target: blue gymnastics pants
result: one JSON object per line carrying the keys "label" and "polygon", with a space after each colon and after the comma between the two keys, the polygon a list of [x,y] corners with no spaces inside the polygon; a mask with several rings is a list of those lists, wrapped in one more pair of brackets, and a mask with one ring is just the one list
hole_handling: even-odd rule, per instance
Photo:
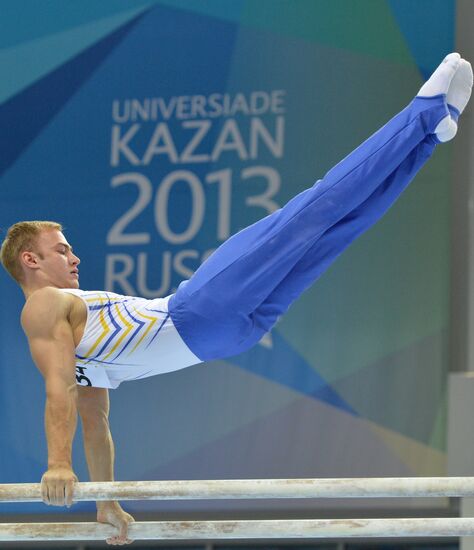
{"label": "blue gymnastics pants", "polygon": [[289,307],[328,267],[343,250],[359,235],[375,223],[391,206],[433,152],[438,141],[434,133],[437,124],[449,113],[444,94],[430,98],[416,97],[407,107],[327,173],[324,178],[296,196],[280,209],[234,235],[221,245],[199,268],[189,280],[183,282],[169,300],[169,312],[178,332],[191,351],[204,362],[238,354],[256,344]]}

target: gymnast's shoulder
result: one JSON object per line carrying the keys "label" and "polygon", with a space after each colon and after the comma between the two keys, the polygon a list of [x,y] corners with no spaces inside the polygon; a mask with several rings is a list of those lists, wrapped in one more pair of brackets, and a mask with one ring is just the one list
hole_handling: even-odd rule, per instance
{"label": "gymnast's shoulder", "polygon": [[42,329],[46,330],[54,326],[61,321],[67,321],[73,304],[73,295],[63,292],[59,289],[51,286],[46,286],[33,292],[27,299],[22,311],[20,319],[22,327],[26,334]]}

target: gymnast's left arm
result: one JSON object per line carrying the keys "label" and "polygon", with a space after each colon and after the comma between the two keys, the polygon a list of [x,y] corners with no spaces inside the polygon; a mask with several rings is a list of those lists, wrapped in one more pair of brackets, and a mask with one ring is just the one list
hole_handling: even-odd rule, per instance
{"label": "gymnast's left arm", "polygon": [[[78,408],[82,423],[84,447],[91,481],[114,481],[114,445],[110,430],[108,417],[110,408],[108,390],[104,388],[98,388],[78,386]],[[108,544],[121,544],[133,542],[128,537],[128,524],[134,521],[133,517],[124,511],[117,501],[98,501],[97,506],[97,521],[104,523],[110,523],[119,529],[119,535],[107,539]]]}

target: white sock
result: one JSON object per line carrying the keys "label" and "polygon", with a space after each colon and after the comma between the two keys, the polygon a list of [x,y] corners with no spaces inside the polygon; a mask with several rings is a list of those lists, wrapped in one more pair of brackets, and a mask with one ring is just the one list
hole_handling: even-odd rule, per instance
{"label": "white sock", "polygon": [[[447,103],[458,110],[460,115],[463,112],[470,98],[473,84],[473,74],[471,64],[465,60],[461,59],[457,69],[450,83],[447,93]],[[442,142],[446,142],[453,138],[457,132],[457,122],[448,115],[436,127],[435,132],[438,138]]]}
{"label": "white sock", "polygon": [[456,122],[452,119],[450,115],[445,116],[438,124],[435,129],[435,133],[440,142],[446,142],[454,138],[457,132],[458,127]]}
{"label": "white sock", "polygon": [[[441,94],[445,94],[447,103],[456,108],[461,113],[464,109],[470,97],[473,82],[471,65],[466,61],[462,59],[458,53],[451,53],[446,57],[419,91],[417,96],[430,97]],[[435,129],[435,133],[437,137],[442,143],[451,140],[457,134],[457,122],[448,115],[440,121]]]}
{"label": "white sock", "polygon": [[447,103],[455,107],[459,112],[461,114],[465,108],[470,98],[473,85],[473,73],[471,65],[468,61],[461,59],[457,70],[451,81],[447,94]]}
{"label": "white sock", "polygon": [[422,86],[417,95],[425,97],[430,97],[441,94],[447,94],[451,81],[453,78],[460,63],[461,57],[459,53],[452,53],[445,57],[445,58],[431,76],[427,82]]}

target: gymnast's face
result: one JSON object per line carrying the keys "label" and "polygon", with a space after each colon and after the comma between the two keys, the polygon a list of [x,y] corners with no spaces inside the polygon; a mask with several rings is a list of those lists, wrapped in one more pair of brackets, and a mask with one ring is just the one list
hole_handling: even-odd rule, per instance
{"label": "gymnast's face", "polygon": [[53,286],[59,288],[79,288],[79,276],[78,267],[80,260],[73,252],[72,248],[67,241],[63,233],[57,230],[45,230],[40,233],[36,240],[36,246],[34,251],[30,253],[34,260],[33,268],[35,271],[35,276],[46,286]]}

